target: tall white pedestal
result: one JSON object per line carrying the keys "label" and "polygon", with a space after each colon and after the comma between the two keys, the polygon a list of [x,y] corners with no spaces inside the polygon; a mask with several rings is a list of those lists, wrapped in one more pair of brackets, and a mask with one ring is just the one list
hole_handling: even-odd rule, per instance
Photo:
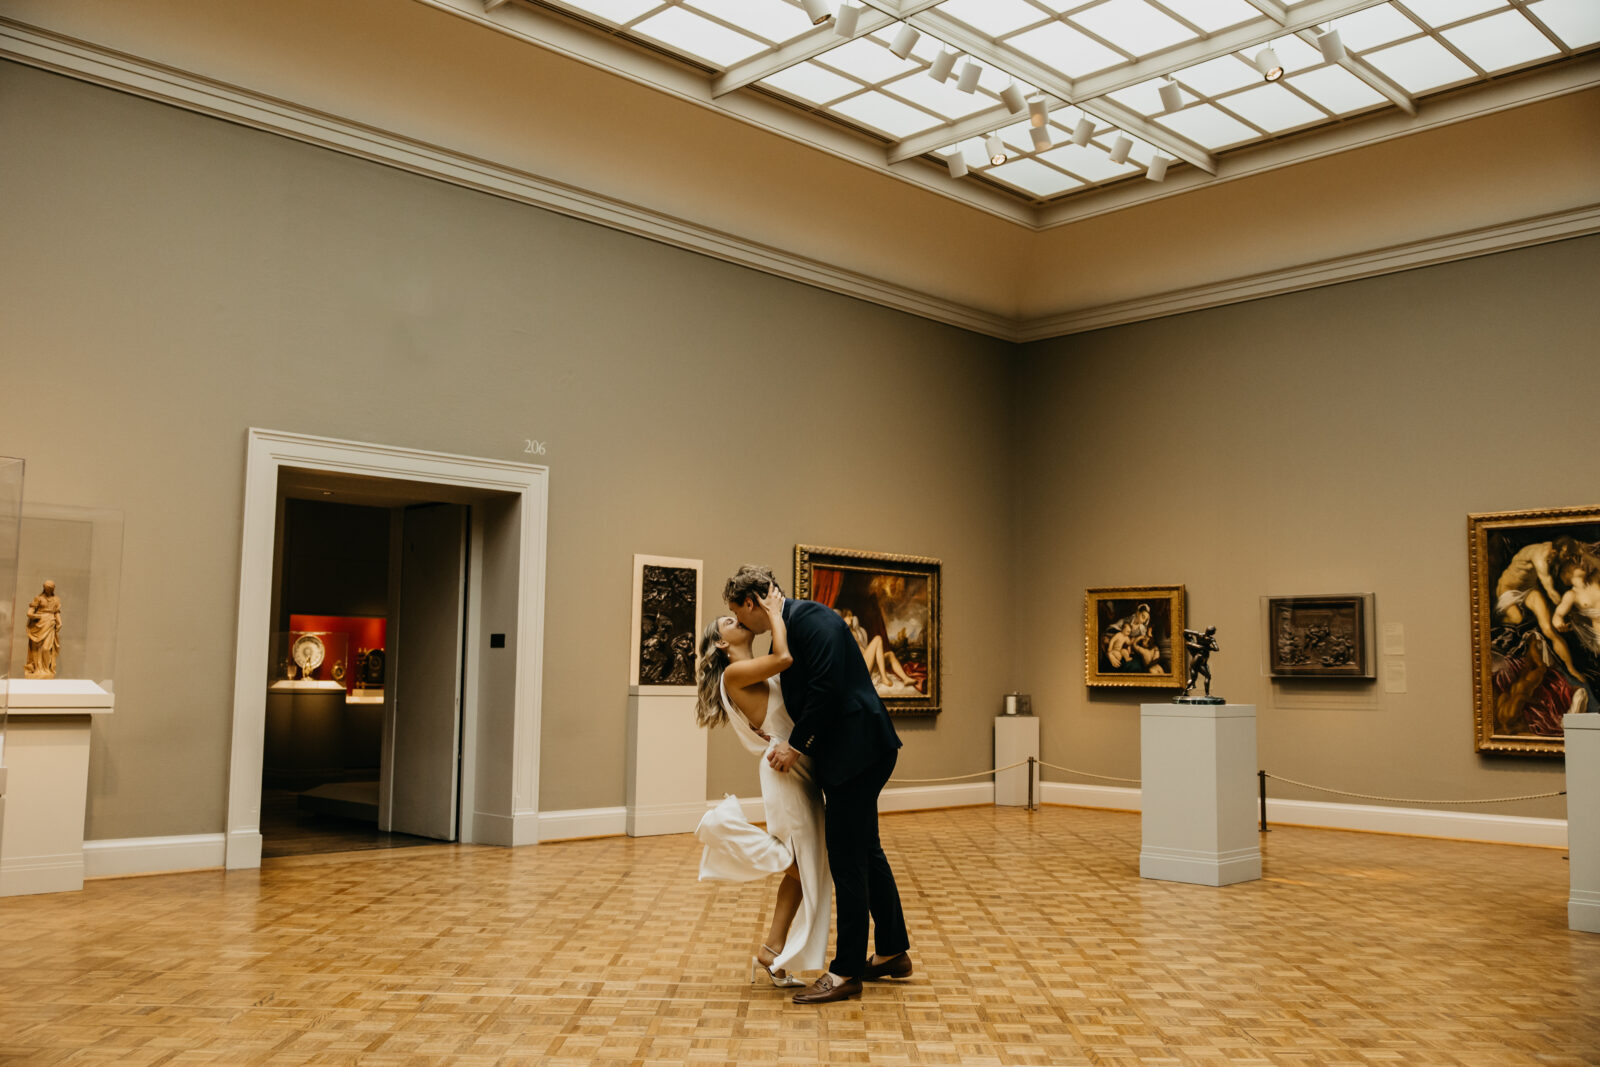
{"label": "tall white pedestal", "polygon": [[1600,714],[1564,715],[1570,893],[1568,905],[1569,929],[1600,933]]}
{"label": "tall white pedestal", "polygon": [[83,848],[91,717],[113,711],[113,695],[92,682],[79,680],[9,680],[9,712],[4,758],[8,770],[0,836],[0,896],[82,890],[84,869]]}
{"label": "tall white pedestal", "polygon": [[[1040,750],[1039,720],[1036,716],[1003,715],[996,718],[994,728],[995,767],[1002,767],[1032,757],[1037,761]],[[995,776],[995,805],[1026,806],[1030,798],[1027,765],[997,772]],[[1034,767],[1033,799],[1038,797],[1038,768],[1036,763]]]}
{"label": "tall white pedestal", "polygon": [[650,692],[663,687],[630,687],[628,718],[626,833],[632,837],[693,832],[707,809],[707,731],[695,724],[695,694]]}
{"label": "tall white pedestal", "polygon": [[1219,886],[1261,878],[1261,860],[1254,804],[1257,769],[1254,705],[1190,705],[1163,703],[1141,705],[1141,827],[1140,874],[1146,878]]}

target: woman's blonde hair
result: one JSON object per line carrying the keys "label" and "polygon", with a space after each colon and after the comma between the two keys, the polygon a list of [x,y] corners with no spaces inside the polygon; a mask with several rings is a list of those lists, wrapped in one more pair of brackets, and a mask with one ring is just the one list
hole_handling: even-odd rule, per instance
{"label": "woman's blonde hair", "polygon": [[722,676],[731,661],[727,649],[720,647],[722,641],[720,626],[723,616],[711,620],[702,633],[699,644],[699,660],[697,670],[697,693],[696,716],[699,725],[709,728],[727,724],[728,716],[720,695]]}

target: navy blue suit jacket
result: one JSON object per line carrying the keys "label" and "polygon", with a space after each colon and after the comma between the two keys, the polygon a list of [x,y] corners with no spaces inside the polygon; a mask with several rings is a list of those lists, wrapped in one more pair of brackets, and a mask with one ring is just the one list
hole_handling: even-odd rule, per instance
{"label": "navy blue suit jacket", "polygon": [[814,601],[788,599],[782,611],[794,664],[779,676],[786,708],[795,725],[789,743],[810,757],[814,773],[822,786],[838,785],[867,769],[902,744],[873,684],[860,649],[846,623],[832,610]]}

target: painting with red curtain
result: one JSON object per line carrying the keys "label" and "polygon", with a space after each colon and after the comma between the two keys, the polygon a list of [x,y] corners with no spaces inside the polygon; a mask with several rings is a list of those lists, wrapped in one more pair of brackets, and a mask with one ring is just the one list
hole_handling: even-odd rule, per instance
{"label": "painting with red curtain", "polygon": [[796,564],[796,595],[823,604],[836,612],[851,629],[877,691],[891,712],[902,714],[932,714],[938,711],[938,621],[939,561],[925,557],[901,556],[797,545]]}

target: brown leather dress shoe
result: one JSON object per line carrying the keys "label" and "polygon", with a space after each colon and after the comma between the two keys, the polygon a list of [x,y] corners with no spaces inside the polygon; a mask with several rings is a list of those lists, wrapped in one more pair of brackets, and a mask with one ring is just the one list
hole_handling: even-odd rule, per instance
{"label": "brown leather dress shoe", "polygon": [[873,963],[869,957],[860,976],[863,980],[871,981],[886,978],[908,978],[913,972],[912,963],[907,952],[903,951],[878,963]]}
{"label": "brown leather dress shoe", "polygon": [[805,989],[793,996],[793,1002],[801,1004],[817,1004],[838,1001],[860,996],[863,988],[860,979],[852,978],[836,982],[832,975],[825,973]]}

